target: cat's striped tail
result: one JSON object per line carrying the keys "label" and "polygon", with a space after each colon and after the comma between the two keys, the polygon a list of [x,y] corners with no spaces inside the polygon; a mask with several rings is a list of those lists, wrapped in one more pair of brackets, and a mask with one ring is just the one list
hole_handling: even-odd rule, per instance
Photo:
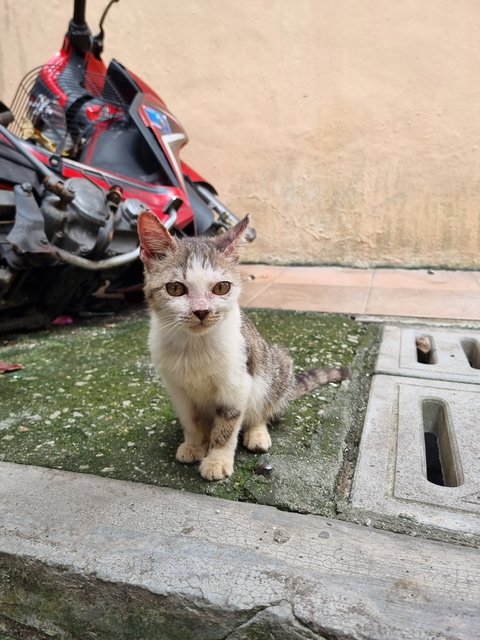
{"label": "cat's striped tail", "polygon": [[318,368],[296,374],[295,378],[294,399],[298,398],[312,391],[318,387],[333,382],[338,382],[350,378],[350,371],[348,367],[341,367],[339,368]]}

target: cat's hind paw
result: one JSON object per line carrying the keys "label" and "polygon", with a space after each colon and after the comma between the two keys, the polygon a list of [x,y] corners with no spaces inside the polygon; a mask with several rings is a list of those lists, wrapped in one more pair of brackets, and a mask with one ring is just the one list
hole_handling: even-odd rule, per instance
{"label": "cat's hind paw", "polygon": [[206,445],[194,446],[184,442],[178,447],[176,454],[176,459],[180,462],[187,464],[197,462],[205,458],[206,453],[207,449]]}
{"label": "cat's hind paw", "polygon": [[233,459],[232,461],[225,459],[205,457],[200,464],[200,473],[203,478],[210,481],[217,480],[221,480],[230,476],[233,472]]}
{"label": "cat's hind paw", "polygon": [[262,424],[261,426],[249,429],[243,434],[243,444],[249,451],[266,453],[270,448],[272,443],[270,435],[266,426]]}

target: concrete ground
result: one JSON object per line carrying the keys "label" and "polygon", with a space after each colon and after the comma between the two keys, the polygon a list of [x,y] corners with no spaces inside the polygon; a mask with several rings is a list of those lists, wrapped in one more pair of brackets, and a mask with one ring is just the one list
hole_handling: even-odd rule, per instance
{"label": "concrete ground", "polygon": [[[150,640],[227,639],[231,640],[270,639],[416,639],[473,640],[480,637],[480,555],[475,547],[419,538],[414,528],[406,535],[324,517],[291,513],[266,506],[238,503],[153,486],[0,462],[0,638],[44,640],[48,638]],[[391,317],[460,323],[476,326],[480,319],[480,280],[477,274],[465,272],[381,270],[244,265],[244,306],[294,309],[346,314],[376,320]]]}
{"label": "concrete ground", "polygon": [[377,317],[390,317],[474,322],[480,322],[480,274],[476,272],[431,270],[381,269],[357,269],[326,267],[292,267],[257,265],[245,265],[243,269],[244,281],[242,305],[264,308],[278,308]]}

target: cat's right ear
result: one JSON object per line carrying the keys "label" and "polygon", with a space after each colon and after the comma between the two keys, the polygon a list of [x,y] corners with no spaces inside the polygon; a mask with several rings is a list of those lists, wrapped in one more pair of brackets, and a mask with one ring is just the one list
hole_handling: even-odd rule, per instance
{"label": "cat's right ear", "polygon": [[151,259],[161,259],[170,252],[174,252],[177,248],[177,244],[175,240],[153,212],[146,210],[141,213],[138,219],[137,227],[140,244],[140,257],[146,266]]}

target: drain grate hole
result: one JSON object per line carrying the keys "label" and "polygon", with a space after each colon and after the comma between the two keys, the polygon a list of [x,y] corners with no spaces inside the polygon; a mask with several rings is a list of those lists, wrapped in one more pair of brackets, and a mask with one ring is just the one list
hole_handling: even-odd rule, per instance
{"label": "drain grate hole", "polygon": [[432,365],[437,364],[437,358],[435,346],[434,342],[431,336],[425,335],[417,336],[415,341],[416,345],[417,360],[419,363]]}
{"label": "drain grate hole", "polygon": [[471,367],[475,369],[480,369],[480,346],[477,340],[471,339],[463,339],[461,343],[463,350]]}
{"label": "drain grate hole", "polygon": [[424,432],[427,476],[427,480],[435,485],[445,486],[438,444],[438,439],[435,433],[429,432]]}
{"label": "drain grate hole", "polygon": [[423,425],[426,469],[427,480],[435,485],[450,487],[457,487],[463,484],[463,472],[455,436],[446,405],[443,401],[435,399],[429,399],[422,402]]}

